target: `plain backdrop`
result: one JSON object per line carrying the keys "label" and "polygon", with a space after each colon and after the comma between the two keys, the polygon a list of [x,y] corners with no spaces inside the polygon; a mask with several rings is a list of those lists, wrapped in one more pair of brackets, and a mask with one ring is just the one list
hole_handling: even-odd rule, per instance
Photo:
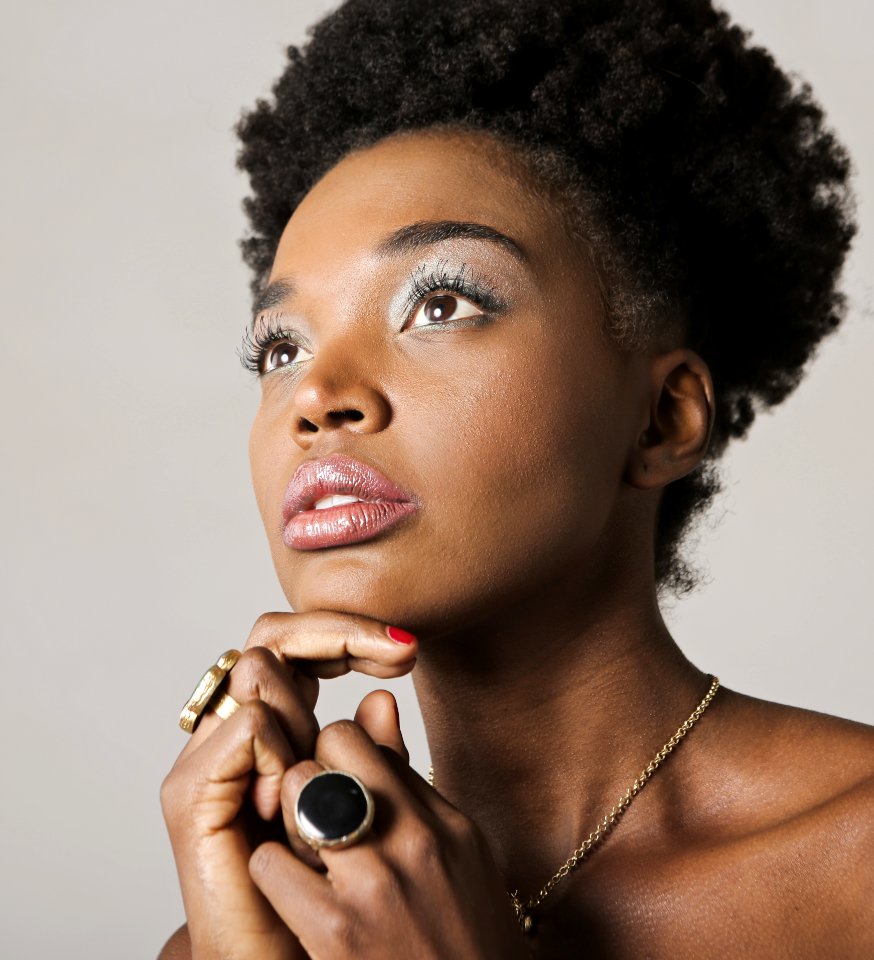
{"label": "plain backdrop", "polygon": [[[246,443],[259,392],[234,355],[248,314],[248,279],[235,244],[245,227],[239,204],[247,185],[235,169],[232,127],[242,109],[267,92],[284,64],[284,52],[330,4],[316,2],[203,0],[33,0],[3,4],[2,56],[2,428],[2,844],[0,856],[0,955],[12,958],[151,958],[184,915],[160,811],[158,787],[185,740],[175,720],[195,681],[221,650],[242,644],[260,612],[288,609],[275,577],[249,481]],[[874,356],[870,283],[874,246],[874,138],[871,121],[873,6],[861,0],[731,0],[727,7],[784,66],[807,77],[855,159],[862,229],[845,283],[853,304],[845,327],[824,346],[799,391],[772,415],[764,415],[727,460],[728,492],[717,505],[697,551],[710,583],[667,613],[675,634],[690,658],[735,690],[874,723],[870,547],[873,536],[871,422]],[[356,677],[324,683],[319,715],[323,722],[352,714],[363,692],[382,684]],[[409,679],[386,684],[397,693],[415,767],[427,770],[427,752]]]}

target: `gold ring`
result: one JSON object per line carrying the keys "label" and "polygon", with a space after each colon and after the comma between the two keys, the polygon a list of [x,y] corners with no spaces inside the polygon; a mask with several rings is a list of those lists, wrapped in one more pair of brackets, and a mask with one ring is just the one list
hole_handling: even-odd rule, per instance
{"label": "gold ring", "polygon": [[[209,668],[198,683],[193,693],[182,709],[179,719],[179,725],[186,732],[190,734],[194,732],[202,715],[215,695],[220,685],[232,668],[238,661],[242,654],[236,650],[229,650],[221,655],[213,666]],[[229,695],[224,694],[228,701],[232,701],[235,707],[231,707],[227,704],[223,704],[223,708],[229,717],[239,705]]]}
{"label": "gold ring", "polygon": [[240,704],[230,694],[221,689],[216,695],[207,705],[208,710],[215,713],[222,719],[228,719],[240,708]]}

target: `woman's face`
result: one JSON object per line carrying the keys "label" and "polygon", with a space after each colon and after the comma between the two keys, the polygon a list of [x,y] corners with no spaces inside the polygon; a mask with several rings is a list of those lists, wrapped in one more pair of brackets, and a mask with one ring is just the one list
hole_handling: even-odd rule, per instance
{"label": "woman's face", "polygon": [[[272,269],[266,309],[256,314],[255,332],[279,329],[298,345],[268,346],[261,404],[251,432],[250,453],[255,492],[282,588],[295,611],[324,609],[360,613],[431,636],[571,587],[582,592],[623,554],[623,471],[646,404],[647,384],[640,356],[623,355],[604,337],[595,279],[584,255],[569,240],[558,215],[528,189],[487,134],[431,132],[391,138],[341,160],[304,198],[283,232]],[[283,499],[299,465],[340,453],[374,468],[413,496],[416,506],[400,522],[361,542],[302,549],[284,534]]]}

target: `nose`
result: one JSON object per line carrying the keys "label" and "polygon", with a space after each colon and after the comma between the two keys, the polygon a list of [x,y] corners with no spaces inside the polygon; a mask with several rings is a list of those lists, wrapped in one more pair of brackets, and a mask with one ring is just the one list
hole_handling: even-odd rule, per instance
{"label": "nose", "polygon": [[309,371],[298,383],[294,393],[291,420],[291,427],[295,441],[304,449],[309,449],[321,433],[346,430],[359,434],[371,434],[385,429],[391,419],[391,407],[385,394],[376,383],[355,373],[355,365],[346,363],[335,364],[330,367],[322,360],[314,360]]}

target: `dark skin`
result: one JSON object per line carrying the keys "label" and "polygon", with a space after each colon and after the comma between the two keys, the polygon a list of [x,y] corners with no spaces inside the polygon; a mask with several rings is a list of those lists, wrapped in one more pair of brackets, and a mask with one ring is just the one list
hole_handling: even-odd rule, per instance
{"label": "dark skin", "polygon": [[[863,958],[874,953],[874,731],[866,726],[721,690],[696,727],[637,797],[615,830],[540,906],[534,937],[521,936],[504,890],[532,894],[553,874],[700,701],[710,682],[677,648],[657,608],[652,534],[662,489],[701,463],[713,425],[713,384],[705,361],[683,345],[682,332],[666,333],[646,351],[621,353],[605,334],[597,276],[584,250],[570,241],[560,209],[506,148],[485,134],[434,132],[392,138],[345,158],[312,189],[290,220],[276,254],[270,281],[295,281],[266,319],[300,333],[302,346],[289,363],[266,372],[250,447],[253,481],[280,582],[295,612],[260,619],[231,678],[231,694],[248,705],[227,721],[206,718],[165,782],[162,796],[189,919],[161,956],[297,958],[382,957],[654,957]],[[281,541],[281,493],[299,463],[338,452],[363,460],[420,497],[422,508],[400,525],[363,544],[293,551]],[[289,813],[302,786],[319,768],[351,769],[378,792],[382,812],[370,837],[348,850],[314,856],[295,836]],[[318,681],[352,668],[385,678],[413,670],[440,795],[409,769],[392,696],[379,690],[365,698],[352,721],[319,729],[312,715]],[[504,303],[494,314],[456,294],[458,324],[426,325],[427,311],[398,311],[411,271],[438,260],[486,281]],[[484,224],[514,239],[523,256],[484,239],[452,239],[387,256],[377,252],[381,240],[402,226],[440,220]],[[289,840],[266,842],[266,822],[283,812]],[[401,625],[419,638],[405,647],[386,638],[384,624]]]}

